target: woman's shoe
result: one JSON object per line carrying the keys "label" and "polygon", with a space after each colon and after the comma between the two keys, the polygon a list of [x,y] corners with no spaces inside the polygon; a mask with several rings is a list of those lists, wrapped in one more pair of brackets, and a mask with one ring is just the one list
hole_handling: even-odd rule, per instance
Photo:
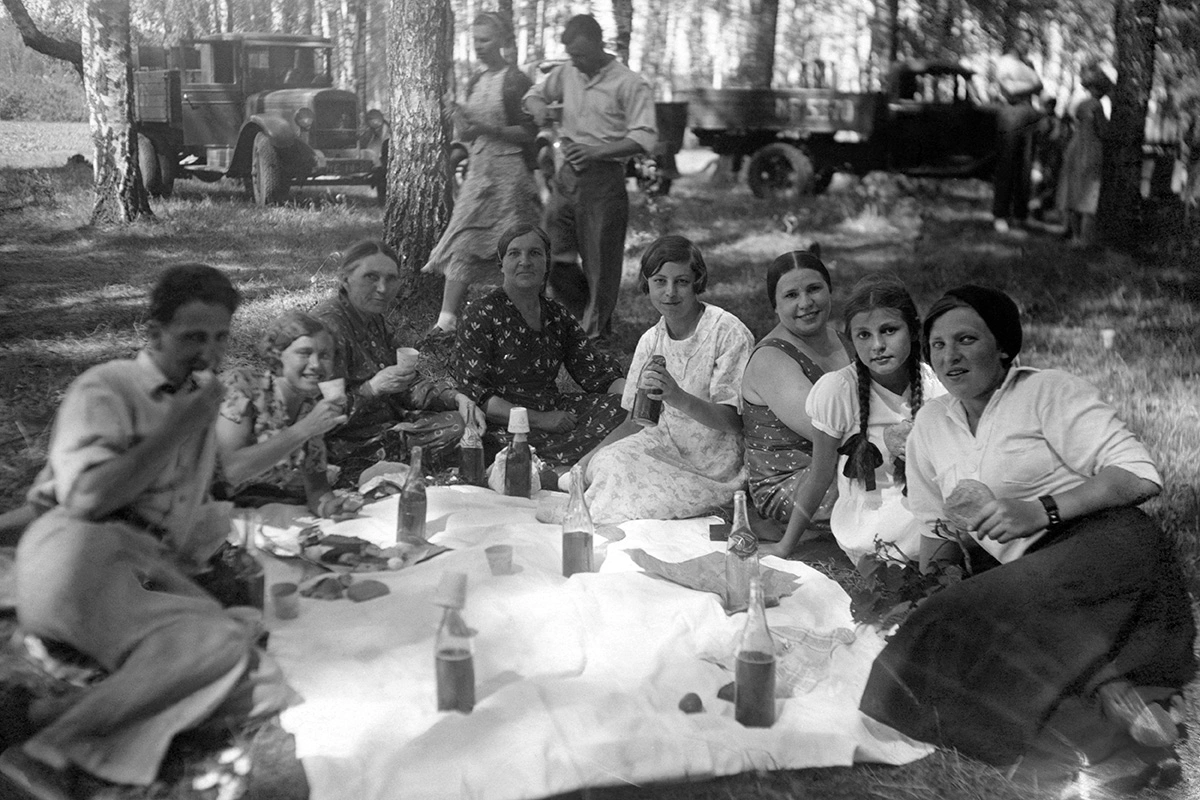
{"label": "woman's shoe", "polygon": [[1156,748],[1173,746],[1180,738],[1179,725],[1165,706],[1157,701],[1147,703],[1129,681],[1119,680],[1102,685],[1097,692],[1105,714],[1110,719],[1123,725],[1135,742],[1144,746]]}

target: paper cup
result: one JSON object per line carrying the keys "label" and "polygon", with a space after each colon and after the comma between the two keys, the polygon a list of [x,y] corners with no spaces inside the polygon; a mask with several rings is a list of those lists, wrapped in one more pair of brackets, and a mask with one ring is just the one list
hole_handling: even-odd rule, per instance
{"label": "paper cup", "polygon": [[299,615],[299,593],[297,584],[290,582],[279,582],[271,585],[270,592],[272,603],[276,617],[281,620],[294,619]]}
{"label": "paper cup", "polygon": [[420,354],[417,349],[409,347],[403,347],[396,350],[397,365],[404,371],[407,372],[415,370]]}
{"label": "paper cup", "polygon": [[451,572],[445,572],[442,576],[432,599],[432,603],[447,608],[462,609],[465,605],[468,577],[465,573]]}
{"label": "paper cup", "polygon": [[1116,330],[1109,328],[1100,330],[1100,335],[1104,349],[1109,350],[1113,348],[1115,340]]}
{"label": "paper cup", "polygon": [[324,399],[329,401],[336,402],[344,401],[346,396],[345,389],[345,381],[342,377],[317,383]]}
{"label": "paper cup", "polygon": [[497,576],[504,575],[508,575],[512,573],[512,559],[513,551],[511,545],[503,544],[486,547],[485,551],[492,574]]}

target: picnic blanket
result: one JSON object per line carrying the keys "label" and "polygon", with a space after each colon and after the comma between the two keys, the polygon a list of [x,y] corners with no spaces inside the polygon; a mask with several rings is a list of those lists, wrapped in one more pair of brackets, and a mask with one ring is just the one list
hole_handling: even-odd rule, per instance
{"label": "picnic blanket", "polygon": [[[846,593],[834,582],[801,563],[766,557],[763,564],[796,576],[796,588],[767,613],[780,645],[778,720],[770,729],[746,729],[734,720],[732,704],[716,695],[733,677],[729,667],[745,615],[726,616],[717,595],[644,574],[626,551],[635,550],[664,562],[679,563],[721,551],[724,543],[709,541],[708,526],[714,519],[626,522],[619,542],[598,537],[598,572],[561,577],[561,528],[535,521],[536,502],[473,487],[436,487],[428,490],[428,536],[453,550],[403,570],[363,576],[386,583],[391,593],[363,603],[302,598],[299,618],[280,621],[268,612],[270,648],[305,701],[283,715],[316,800],[471,797],[486,800],[538,798],[588,787],[697,779],[757,770],[848,765],[856,761],[907,763],[932,750],[860,715],[857,706],[872,661],[884,643],[873,630],[852,628]],[[433,644],[442,611],[428,601],[446,570],[469,574],[469,594],[463,618],[479,633],[473,638],[477,701],[472,714],[436,711]],[[397,499],[392,496],[365,507],[361,518],[323,525],[327,531],[364,538],[382,545],[394,542]],[[264,507],[264,534],[286,538],[302,508]],[[492,576],[483,548],[500,542],[513,545],[514,574]],[[296,579],[297,566],[265,556],[269,581]],[[705,712],[685,715],[677,705],[689,691],[701,696]]]}

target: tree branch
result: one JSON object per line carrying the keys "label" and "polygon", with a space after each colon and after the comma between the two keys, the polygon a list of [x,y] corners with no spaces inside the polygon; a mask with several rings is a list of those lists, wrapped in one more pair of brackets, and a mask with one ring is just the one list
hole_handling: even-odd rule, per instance
{"label": "tree branch", "polygon": [[70,63],[82,78],[82,44],[77,41],[65,41],[53,38],[42,33],[28,13],[22,0],[3,0],[3,3],[20,33],[26,46],[37,52]]}

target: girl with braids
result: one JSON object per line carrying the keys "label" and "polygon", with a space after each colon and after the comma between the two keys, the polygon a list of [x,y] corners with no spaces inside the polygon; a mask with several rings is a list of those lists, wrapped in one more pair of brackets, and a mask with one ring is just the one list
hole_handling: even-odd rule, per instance
{"label": "girl with braids", "polygon": [[809,394],[805,407],[813,426],[813,458],[808,479],[797,486],[794,506],[784,537],[776,544],[759,545],[761,554],[786,557],[804,534],[836,474],[839,494],[829,522],[835,539],[853,563],[875,552],[877,541],[887,545],[891,555],[916,560],[920,552],[921,527],[909,511],[904,497],[904,442],[912,420],[922,403],[945,392],[930,368],[921,362],[919,344],[920,321],[914,302],[903,284],[893,277],[869,276],[856,286],[843,311],[845,333],[854,347],[855,360],[848,366],[820,377]]}

